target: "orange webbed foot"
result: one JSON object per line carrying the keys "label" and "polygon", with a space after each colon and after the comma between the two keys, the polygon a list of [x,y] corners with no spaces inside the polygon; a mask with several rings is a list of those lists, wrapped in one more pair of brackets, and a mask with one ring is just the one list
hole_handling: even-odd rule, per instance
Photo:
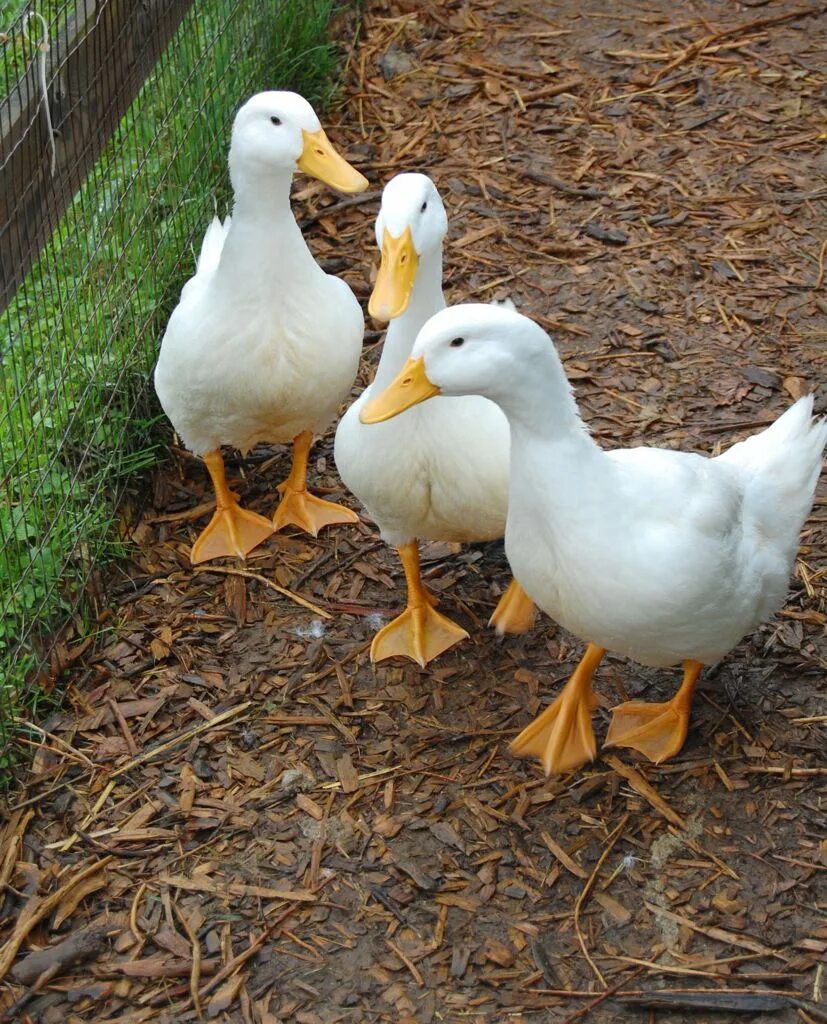
{"label": "orange webbed foot", "polygon": [[687,736],[694,690],[703,665],[699,662],[688,660],[683,663],[684,678],[678,693],[668,702],[652,703],[631,701],[612,708],[612,719],[604,746],[624,746],[637,750],[654,763],[661,763],[673,757],[682,749]]}
{"label": "orange webbed foot", "polygon": [[317,497],[304,490],[294,490],[287,488],[274,516],[272,527],[276,532],[291,524],[314,536],[318,535],[319,531],[326,526],[344,524],[354,524],[359,522],[359,516],[350,509]]}
{"label": "orange webbed foot", "polygon": [[431,660],[469,636],[466,631],[436,610],[432,605],[432,600],[425,603],[407,607],[404,612],[377,632],[372,643],[370,653],[373,662],[396,656],[408,657],[424,668]]}
{"label": "orange webbed foot", "polygon": [[202,532],[193,545],[190,556],[192,565],[220,557],[236,557],[244,559],[248,553],[268,538],[273,532],[273,526],[270,520],[253,512],[243,509],[236,504],[232,504],[216,510],[209,524]]}
{"label": "orange webbed foot", "polygon": [[497,635],[512,634],[524,634],[532,628],[536,619],[536,606],[516,580],[512,579],[511,583],[500,599],[489,621],[489,625],[494,627]]}

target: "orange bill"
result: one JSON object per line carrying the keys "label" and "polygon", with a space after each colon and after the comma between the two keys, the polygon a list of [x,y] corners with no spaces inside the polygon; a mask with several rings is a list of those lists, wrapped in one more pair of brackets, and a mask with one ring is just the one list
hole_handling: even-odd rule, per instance
{"label": "orange bill", "polygon": [[383,233],[380,269],[369,302],[368,308],[371,316],[380,321],[388,321],[401,315],[407,307],[413,289],[418,267],[418,256],[414,247],[410,228],[408,225],[398,238],[391,235],[387,229]]}
{"label": "orange bill", "polygon": [[441,389],[430,381],[426,373],[424,359],[420,358],[409,358],[396,378],[378,395],[367,402],[360,414],[360,421],[366,424],[378,423],[394,417],[411,407],[439,394]]}
{"label": "orange bill", "polygon": [[362,192],[369,186],[368,180],[340,155],[330,142],[323,129],[312,133],[302,130],[304,146],[302,153],[297,162],[298,169],[320,180],[339,191],[346,193]]}

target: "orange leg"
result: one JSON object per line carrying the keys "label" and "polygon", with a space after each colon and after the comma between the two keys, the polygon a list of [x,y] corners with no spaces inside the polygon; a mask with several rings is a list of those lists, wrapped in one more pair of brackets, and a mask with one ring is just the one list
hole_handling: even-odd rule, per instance
{"label": "orange leg", "polygon": [[511,752],[519,756],[535,756],[541,761],[547,775],[572,771],[596,757],[596,743],[591,723],[591,712],[597,704],[591,684],[592,677],[605,653],[605,649],[590,643],[581,661],[555,701],[519,734],[510,745]]}
{"label": "orange leg", "polygon": [[515,578],[501,597],[489,621],[489,625],[494,627],[498,635],[511,634],[520,634],[528,632],[534,624],[536,617],[536,607]]}
{"label": "orange leg", "polygon": [[359,521],[358,515],[347,508],[314,496],[308,492],[306,479],[309,452],[313,438],[312,432],[306,430],[295,438],[293,444],[293,461],[289,477],[277,488],[283,495],[274,517],[273,525],[276,532],[288,525],[293,525],[315,536],[325,526],[337,524],[351,524]]}
{"label": "orange leg", "polygon": [[205,455],[204,460],[211,478],[216,497],[216,510],[209,524],[199,536],[191,549],[191,563],[195,564],[215,558],[233,556],[244,558],[246,554],[269,537],[274,530],[270,520],[240,507],[236,498],[227,485],[223,458],[219,449]]}
{"label": "orange leg", "polygon": [[424,668],[428,662],[468,636],[466,631],[435,610],[436,600],[426,589],[421,579],[418,543],[414,541],[397,549],[404,569],[407,587],[407,607],[403,613],[379,631],[374,638],[371,647],[371,660],[375,662],[394,656],[408,657]]}
{"label": "orange leg", "polygon": [[656,764],[670,759],[680,751],[686,739],[694,691],[702,666],[700,662],[688,660],[683,663],[684,677],[679,691],[670,701],[661,703],[629,702],[619,705],[612,710],[612,720],[604,746],[626,746],[637,750]]}

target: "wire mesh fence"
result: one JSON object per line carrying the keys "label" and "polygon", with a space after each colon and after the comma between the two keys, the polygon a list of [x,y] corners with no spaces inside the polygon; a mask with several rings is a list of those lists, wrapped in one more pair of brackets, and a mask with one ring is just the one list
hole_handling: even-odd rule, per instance
{"label": "wire mesh fence", "polygon": [[192,249],[216,207],[224,209],[227,198],[225,157],[231,119],[242,98],[262,88],[295,88],[318,102],[330,85],[333,56],[326,38],[334,0],[169,0],[126,5],[113,0],[46,3],[34,13],[24,9],[7,29],[0,68],[0,284],[0,478],[0,759],[7,753],[11,721],[20,708],[31,710],[67,656],[67,647],[56,639],[68,623],[81,633],[85,597],[93,596],[93,568],[117,550],[116,510],[131,478],[155,459],[153,424],[158,416],[149,380],[163,324],[193,263]]}

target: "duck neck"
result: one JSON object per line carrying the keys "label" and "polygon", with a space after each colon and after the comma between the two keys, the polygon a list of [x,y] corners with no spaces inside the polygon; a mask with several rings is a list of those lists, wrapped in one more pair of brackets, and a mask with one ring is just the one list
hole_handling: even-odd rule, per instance
{"label": "duck neck", "polygon": [[433,251],[420,256],[416,277],[407,307],[403,313],[391,321],[388,327],[374,383],[376,393],[389,384],[401,369],[410,354],[418,332],[427,320],[446,306],[442,290],[442,250],[440,245]]}
{"label": "duck neck", "polygon": [[492,395],[510,420],[512,457],[518,457],[521,451],[534,453],[540,445],[544,450],[546,458],[558,459],[563,462],[577,464],[602,455],[602,451],[592,439],[580,416],[572,390],[554,346],[550,342],[548,348],[537,358],[531,361],[530,371],[525,374],[518,387],[504,387],[502,394]]}
{"label": "duck neck", "polygon": [[290,191],[293,172],[286,170],[265,175],[234,175],[234,197],[233,216],[243,223],[258,224],[264,223],[269,231],[274,220],[295,222],[290,205]]}
{"label": "duck neck", "polygon": [[231,230],[225,246],[241,281],[257,282],[263,274],[282,283],[294,277],[298,277],[317,265],[304,240],[291,208],[290,191],[292,172],[243,179],[236,184]]}
{"label": "duck neck", "polygon": [[542,366],[543,359],[532,363],[532,375],[527,375],[524,386],[500,402],[510,424],[509,520],[513,513],[515,522],[527,522],[522,516],[533,516],[538,506],[543,509],[545,542],[562,551],[566,550],[567,539],[579,529],[585,509],[593,509],[595,492],[606,496],[598,504],[609,511],[611,490],[606,488],[607,457],[601,448],[594,442],[580,416],[569,384],[553,348],[549,344],[549,354],[543,353],[548,365]]}

